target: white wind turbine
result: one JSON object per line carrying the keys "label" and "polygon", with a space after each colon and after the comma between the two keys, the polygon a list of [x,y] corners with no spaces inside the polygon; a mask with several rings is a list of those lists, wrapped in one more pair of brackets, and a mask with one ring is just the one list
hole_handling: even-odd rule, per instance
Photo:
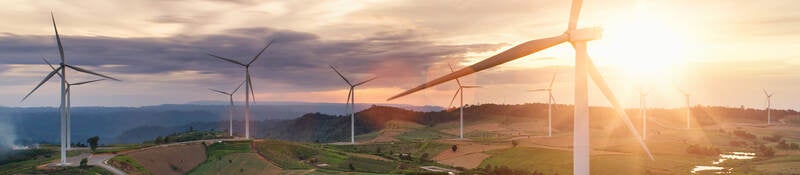
{"label": "white wind turbine", "polygon": [[61,74],[61,89],[60,108],[59,106],[60,114],[61,125],[60,132],[61,141],[60,150],[60,157],[61,157],[59,165],[68,165],[66,161],[66,148],[68,147],[67,138],[67,123],[68,117],[66,103],[67,105],[67,88],[68,84],[66,80],[66,68],[72,69],[76,71],[94,75],[113,80],[120,81],[119,79],[114,78],[104,75],[87,70],[79,67],[67,64],[65,59],[64,50],[58,32],[53,14],[51,12],[51,18],[54,28],[55,34],[55,38],[57,42],[61,62],[57,68],[49,73],[39,84],[26,95],[22,98],[21,102],[26,99],[46,82],[56,74]]}
{"label": "white wind turbine", "polygon": [[245,139],[250,139],[250,126],[249,128],[250,122],[250,96],[255,101],[254,91],[250,74],[250,67],[254,61],[256,61],[260,56],[272,43],[270,40],[265,47],[259,51],[257,55],[256,55],[246,64],[232,59],[219,56],[209,53],[207,54],[210,56],[242,66],[245,68],[245,83],[246,81],[245,91]]}
{"label": "white wind turbine", "polygon": [[602,29],[598,28],[594,28],[576,29],[578,18],[582,4],[581,0],[573,0],[571,11],[567,30],[563,34],[551,37],[529,41],[521,44],[467,67],[428,82],[391,97],[387,100],[395,99],[457,78],[483,70],[511,61],[566,42],[570,42],[576,53],[575,64],[575,107],[573,147],[573,166],[574,174],[583,175],[589,175],[589,164],[590,150],[589,135],[590,131],[589,124],[588,91],[588,76],[591,76],[596,85],[609,101],[616,110],[618,116],[626,125],[629,130],[635,137],[643,149],[652,160],[653,158],[649,150],[618,101],[610,89],[597,68],[590,59],[588,55],[586,45],[588,41],[599,39],[602,35]]}
{"label": "white wind turbine", "polygon": [[687,92],[680,89],[678,89],[684,96],[685,97],[686,109],[686,129],[690,129],[691,113],[691,109],[690,96],[692,95]]}
{"label": "white wind turbine", "polygon": [[355,116],[355,104],[354,99],[355,101],[354,95],[355,87],[362,85],[377,78],[378,77],[374,77],[366,80],[359,83],[353,84],[334,67],[335,66],[329,65],[349,86],[349,91],[348,95],[347,104],[349,107],[349,111],[346,110],[346,113],[349,113],[351,117],[350,119],[351,123],[351,144],[355,144],[354,134]]}
{"label": "white wind turbine", "polygon": [[[104,80],[106,79],[98,79],[94,80],[86,81],[75,83],[70,83],[67,80],[66,93],[66,135],[67,149],[72,149],[71,144],[72,144],[71,139],[71,90],[73,85],[79,85],[91,83]],[[56,68],[45,58],[42,59],[50,66],[53,71],[56,71]],[[63,76],[59,73],[56,74],[60,77],[63,78]]]}
{"label": "white wind turbine", "polygon": [[647,112],[646,101],[646,97],[648,94],[648,92],[643,91],[645,90],[640,89],[640,94],[639,92],[640,98],[640,112],[642,116],[642,140],[646,140],[647,130]]}
{"label": "white wind turbine", "polygon": [[772,124],[771,123],[771,98],[773,95],[773,93],[769,93],[764,89],[762,89],[766,97],[767,101],[767,108],[766,108],[768,120],[768,125]]}
{"label": "white wind turbine", "polygon": [[[456,77],[456,81],[459,87],[457,91],[455,93],[448,107],[451,107],[453,103],[457,96],[460,96],[460,107],[459,105],[460,111],[460,133],[459,137],[460,139],[464,139],[464,129],[463,110],[464,110],[463,95],[464,89],[471,88],[479,88],[482,86],[474,85],[463,85],[461,84],[459,79],[457,78]],[[450,69],[452,73],[454,71],[453,67],[449,64],[448,65]]]}
{"label": "white wind turbine", "polygon": [[530,92],[534,92],[547,91],[548,93],[548,137],[552,137],[552,106],[554,102],[555,104],[555,100],[552,94],[552,87],[554,83],[554,81],[556,77],[556,73],[555,72],[548,87],[549,88],[528,90]]}
{"label": "white wind turbine", "polygon": [[229,107],[229,136],[233,136],[232,125],[233,118],[235,105],[234,104],[233,96],[241,87],[246,81],[244,81],[238,85],[237,88],[230,92],[227,92],[214,89],[209,89],[209,90],[226,95],[229,97],[230,106]]}

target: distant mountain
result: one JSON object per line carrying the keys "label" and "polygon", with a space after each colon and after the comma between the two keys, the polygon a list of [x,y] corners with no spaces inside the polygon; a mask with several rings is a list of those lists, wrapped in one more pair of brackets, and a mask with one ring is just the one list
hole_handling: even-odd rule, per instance
{"label": "distant mountain", "polygon": [[[208,104],[169,104],[153,106],[135,107],[73,107],[72,112],[73,142],[84,142],[87,137],[100,136],[103,143],[117,143],[138,142],[151,136],[179,131],[193,124],[201,124],[212,125],[204,128],[227,128],[228,112],[227,104],[217,105],[208,101]],[[57,108],[49,107],[32,107],[28,108],[6,107],[0,107],[0,122],[14,126],[13,133],[1,133],[5,135],[15,135],[15,143],[21,144],[34,143],[57,143],[59,139],[60,120]],[[321,112],[333,114],[341,114],[344,110],[344,104],[330,103],[274,102],[259,102],[259,104],[251,106],[252,121],[295,119],[308,113]],[[441,110],[441,107],[427,106],[394,105],[415,110]],[[238,121],[243,120],[243,106],[238,106],[233,120]],[[369,106],[365,104],[358,104],[356,109],[364,109]],[[137,132],[128,131],[138,128]]]}
{"label": "distant mountain", "polygon": [[[73,140],[83,142],[89,137],[99,135],[102,143],[137,143],[161,136],[192,129],[197,130],[215,130],[224,131],[228,128],[227,117],[227,107],[223,105],[199,104],[186,104],[182,105],[165,105],[141,107],[78,107],[73,109]],[[332,103],[284,103],[272,102],[253,106],[252,135],[261,138],[270,138],[306,142],[335,142],[348,141],[350,134],[350,117],[341,115],[344,105]],[[444,111],[437,107],[400,107],[373,105],[368,106],[359,104],[360,111],[356,115],[356,134],[365,134],[383,129],[386,123],[393,120],[404,121],[429,126],[458,120],[458,110]],[[16,135],[16,143],[56,143],[58,139],[58,128],[59,124],[57,108],[12,108],[0,107],[0,121],[13,124]],[[532,104],[510,105],[484,104],[476,106],[471,104],[465,108],[464,118],[468,121],[492,120],[501,121],[507,118],[522,118],[534,120],[547,120],[547,104]],[[710,125],[727,122],[748,123],[760,123],[766,120],[765,110],[756,109],[742,109],[738,108],[697,106],[692,108],[692,115],[700,125]],[[618,126],[619,119],[613,109],[605,107],[590,107],[592,127]],[[558,130],[567,131],[572,129],[573,109],[572,105],[554,105],[553,126]],[[668,122],[679,123],[684,122],[685,109],[649,109],[648,116]],[[787,117],[800,115],[794,110],[772,110],[772,116],[775,121]],[[234,132],[242,136],[244,126],[240,109],[234,119]],[[636,108],[627,110],[632,121],[637,127],[641,122]],[[612,128],[622,134],[628,133],[624,127]],[[412,109],[429,109],[424,111]]]}

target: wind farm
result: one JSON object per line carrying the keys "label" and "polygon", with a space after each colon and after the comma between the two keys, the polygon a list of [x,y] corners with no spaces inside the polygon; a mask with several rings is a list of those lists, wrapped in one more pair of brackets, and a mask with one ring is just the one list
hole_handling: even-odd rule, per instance
{"label": "wind farm", "polygon": [[[800,85],[794,81],[800,73],[793,42],[800,28],[793,21],[795,1],[743,2],[623,1],[613,3],[591,0],[547,2],[531,1],[434,1],[304,2],[258,1],[182,1],[134,3],[83,3],[67,7],[55,2],[0,2],[0,12],[10,24],[0,35],[0,134],[0,174],[311,174],[463,174],[468,175],[643,174],[800,174],[800,103],[793,100]],[[60,57],[54,65],[46,57]]]}

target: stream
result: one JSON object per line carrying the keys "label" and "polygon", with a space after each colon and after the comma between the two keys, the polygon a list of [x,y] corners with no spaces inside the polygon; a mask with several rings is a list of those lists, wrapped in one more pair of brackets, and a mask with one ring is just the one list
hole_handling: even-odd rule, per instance
{"label": "stream", "polygon": [[691,171],[692,174],[704,173],[725,174],[729,174],[733,173],[733,168],[723,167],[719,165],[728,160],[748,160],[752,159],[756,157],[756,153],[744,152],[729,152],[727,153],[723,153],[719,155],[719,159],[711,162],[711,165],[698,165],[694,167]]}

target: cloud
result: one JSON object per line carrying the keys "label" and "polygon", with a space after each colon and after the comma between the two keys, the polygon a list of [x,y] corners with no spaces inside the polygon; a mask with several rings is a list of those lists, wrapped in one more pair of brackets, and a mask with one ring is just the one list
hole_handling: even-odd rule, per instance
{"label": "cloud", "polygon": [[[373,76],[380,76],[387,81],[375,81],[373,87],[394,87],[404,82],[412,83],[422,76],[429,65],[448,59],[459,58],[468,52],[498,49],[499,44],[487,44],[445,45],[419,38],[413,30],[378,32],[365,39],[357,40],[322,40],[319,36],[309,33],[269,28],[239,28],[227,30],[221,34],[195,35],[179,35],[168,37],[158,37],[124,38],[62,35],[62,39],[69,64],[85,67],[91,67],[96,71],[118,76],[133,75],[161,75],[165,74],[180,75],[182,71],[200,75],[207,74],[221,74],[221,81],[241,79],[243,72],[242,67],[207,56],[207,52],[247,63],[270,40],[274,40],[274,44],[252,66],[253,76],[264,84],[270,84],[275,91],[297,91],[339,88],[341,83],[328,67],[328,64],[338,66],[350,79],[363,79]],[[47,56],[54,63],[57,59],[57,51],[52,36],[21,35],[0,36],[0,65],[42,65],[41,56]],[[11,69],[0,69],[1,73]],[[136,79],[127,81],[141,81]]]}

